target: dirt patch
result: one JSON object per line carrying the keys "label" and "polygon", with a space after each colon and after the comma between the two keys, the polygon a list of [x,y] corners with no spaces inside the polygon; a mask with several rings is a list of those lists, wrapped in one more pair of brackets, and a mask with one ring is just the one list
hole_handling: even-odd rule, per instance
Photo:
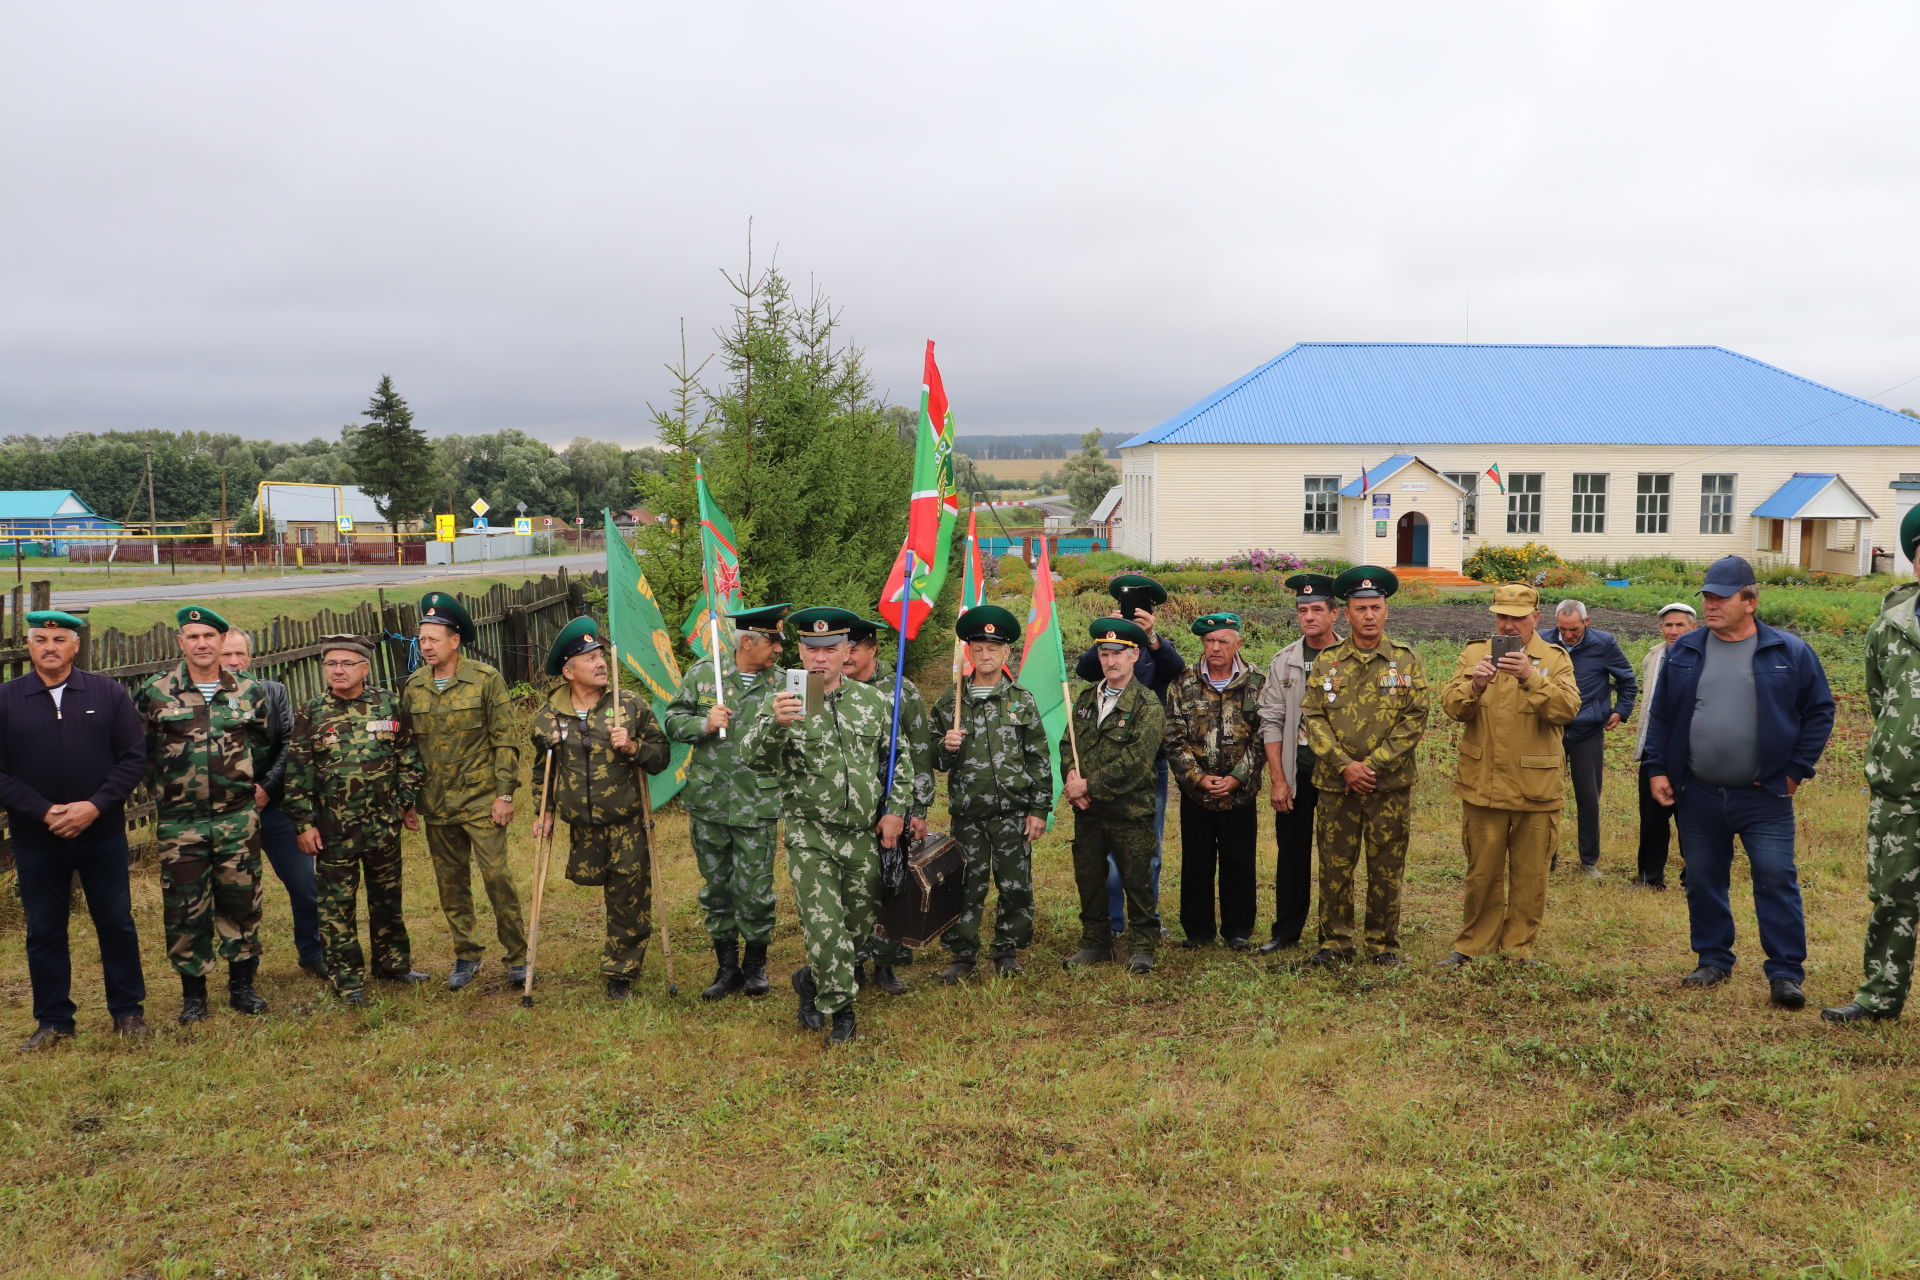
{"label": "dirt patch", "polygon": [[[1388,632],[1403,641],[1444,640],[1462,643],[1492,635],[1492,616],[1483,605],[1429,605],[1397,604],[1390,606]],[[1596,608],[1590,610],[1589,625],[1612,634],[1619,640],[1649,637],[1659,632],[1658,620],[1651,615],[1628,611]],[[1542,626],[1551,625],[1551,619],[1542,616]]]}

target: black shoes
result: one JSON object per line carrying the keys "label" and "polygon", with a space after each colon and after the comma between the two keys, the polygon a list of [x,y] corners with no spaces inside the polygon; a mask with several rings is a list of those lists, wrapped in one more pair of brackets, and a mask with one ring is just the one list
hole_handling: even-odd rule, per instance
{"label": "black shoes", "polygon": [[151,1032],[141,1013],[114,1016],[113,1027],[115,1034],[128,1038],[137,1038],[149,1036]]}
{"label": "black shoes", "polygon": [[1136,975],[1141,975],[1149,973],[1156,967],[1156,958],[1152,953],[1135,952],[1130,955],[1128,961],[1128,973]]}
{"label": "black shoes", "polygon": [[268,1011],[268,1004],[253,988],[259,962],[256,958],[229,962],[229,1006],[242,1014],[253,1016],[264,1014]]}
{"label": "black shoes", "polygon": [[208,1016],[206,977],[181,975],[182,1005],[178,1020],[181,1026],[188,1025],[203,1020]]}
{"label": "black shoes", "polygon": [[43,1025],[37,1028],[19,1047],[19,1052],[36,1052],[50,1047],[60,1042],[71,1042],[75,1034],[74,1030]]}
{"label": "black shoes", "polygon": [[745,976],[739,964],[739,944],[737,940],[714,941],[717,966],[713,981],[701,992],[701,998],[710,1001],[718,1000],[745,985]]}
{"label": "black shoes", "polygon": [[1200,949],[1212,945],[1213,940],[1211,937],[1205,938],[1189,937],[1181,939],[1178,945],[1182,949]]}
{"label": "black shoes", "polygon": [[1770,980],[1770,999],[1774,1005],[1791,1010],[1798,1010],[1804,1007],[1806,1000],[1801,984],[1789,978],[1775,978]]}
{"label": "black shoes", "polygon": [[1837,1023],[1847,1023],[1867,1021],[1885,1021],[1899,1019],[1900,1013],[1871,1010],[1855,1001],[1842,1006],[1824,1009],[1821,1014],[1822,1021]]}
{"label": "black shoes", "polygon": [[1250,947],[1250,939],[1243,937],[1229,937],[1225,939],[1225,944],[1230,950],[1238,952],[1247,951]]}
{"label": "black shoes", "polygon": [[1399,968],[1405,963],[1398,954],[1393,952],[1381,952],[1373,955],[1370,959],[1372,964],[1378,967],[1389,968]]}
{"label": "black shoes", "polygon": [[1024,970],[1015,951],[1011,950],[995,951],[991,957],[998,977],[1010,977],[1020,975]]}
{"label": "black shoes", "polygon": [[873,983],[888,996],[898,996],[906,994],[908,987],[896,974],[890,965],[883,965],[876,962],[873,969]]}
{"label": "black shoes", "polygon": [[1339,952],[1323,948],[1310,955],[1304,962],[1307,967],[1316,968],[1329,968],[1353,962],[1354,952]]}
{"label": "black shoes", "polygon": [[937,976],[940,982],[946,985],[956,985],[962,982],[974,972],[977,962],[973,955],[955,955],[951,962],[941,970]]}
{"label": "black shoes", "polygon": [[790,983],[798,998],[797,1016],[801,1027],[806,1030],[816,1031],[822,1029],[826,1023],[825,1017],[816,1006],[817,989],[810,967],[803,966],[792,974]]}
{"label": "black shoes", "polygon": [[744,995],[755,998],[769,992],[769,983],[766,972],[767,943],[746,942],[745,946],[741,988]]}
{"label": "black shoes", "polygon": [[829,1045],[842,1045],[852,1041],[856,1035],[856,1025],[855,1012],[851,1005],[832,1014],[832,1027],[828,1041]]}
{"label": "black shoes", "polygon": [[632,983],[630,979],[619,977],[609,977],[606,982],[606,995],[608,999],[619,1001],[631,1000],[632,995]]}
{"label": "black shoes", "polygon": [[1299,941],[1297,937],[1292,939],[1285,939],[1273,938],[1263,943],[1257,950],[1257,954],[1263,956],[1270,955],[1278,951],[1297,945]]}
{"label": "black shoes", "polygon": [[1464,967],[1472,962],[1473,957],[1457,951],[1453,951],[1446,957],[1436,963],[1435,967],[1446,969]]}
{"label": "black shoes", "polygon": [[1693,988],[1708,988],[1716,986],[1726,981],[1730,975],[1730,971],[1702,963],[1696,970],[1681,979],[1681,985]]}
{"label": "black shoes", "polygon": [[356,988],[339,993],[343,1003],[354,1008],[365,1008],[370,1006],[371,1001],[364,989]]}
{"label": "black shoes", "polygon": [[415,985],[429,981],[431,976],[427,973],[416,969],[409,968],[399,972],[376,972],[376,977],[383,981],[411,985]]}
{"label": "black shoes", "polygon": [[1062,961],[1062,967],[1068,971],[1100,963],[1111,963],[1115,958],[1113,947],[1084,946]]}
{"label": "black shoes", "polygon": [[300,969],[314,976],[324,980],[329,978],[329,972],[323,957],[309,955],[301,957],[298,963]]}
{"label": "black shoes", "polygon": [[480,967],[480,961],[476,959],[457,959],[445,984],[447,990],[459,990],[470,984],[478,974]]}

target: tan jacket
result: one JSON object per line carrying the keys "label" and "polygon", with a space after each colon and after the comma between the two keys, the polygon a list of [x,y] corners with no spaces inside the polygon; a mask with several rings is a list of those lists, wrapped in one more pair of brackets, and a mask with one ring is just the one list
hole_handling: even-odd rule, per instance
{"label": "tan jacket", "polygon": [[1298,790],[1296,748],[1302,741],[1301,723],[1307,678],[1316,653],[1306,648],[1303,637],[1278,650],[1271,662],[1259,695],[1259,708],[1262,744],[1271,743],[1285,744],[1281,752],[1282,772],[1289,790]]}
{"label": "tan jacket", "polygon": [[1454,794],[1467,802],[1484,807],[1516,811],[1542,812],[1560,809],[1564,802],[1565,755],[1561,728],[1576,717],[1582,704],[1571,657],[1561,648],[1534,636],[1525,650],[1535,669],[1524,683],[1508,675],[1497,675],[1484,691],[1475,691],[1471,674],[1491,652],[1491,641],[1469,643],[1458,659],[1455,674],[1442,691],[1441,702],[1447,716],[1464,724]]}
{"label": "tan jacket", "polygon": [[1638,721],[1635,738],[1634,760],[1639,761],[1643,756],[1650,717],[1650,710],[1668,646],[1665,640],[1651,645],[1643,660],[1637,705]]}

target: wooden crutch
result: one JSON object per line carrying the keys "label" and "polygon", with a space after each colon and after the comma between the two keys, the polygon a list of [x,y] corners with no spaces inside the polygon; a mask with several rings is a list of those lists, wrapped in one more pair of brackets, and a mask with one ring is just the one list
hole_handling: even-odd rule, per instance
{"label": "wooden crutch", "polygon": [[536,839],[534,878],[532,897],[532,913],[529,931],[526,971],[521,1002],[523,1007],[532,1007],[534,1000],[532,994],[545,883],[548,875],[553,838],[552,780],[554,757],[559,748],[559,738],[550,742],[543,774],[541,820],[547,824],[544,837]]}

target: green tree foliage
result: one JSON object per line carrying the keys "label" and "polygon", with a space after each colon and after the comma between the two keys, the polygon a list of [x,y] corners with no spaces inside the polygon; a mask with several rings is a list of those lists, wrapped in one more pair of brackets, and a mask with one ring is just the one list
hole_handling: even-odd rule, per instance
{"label": "green tree foliage", "polygon": [[635,546],[665,618],[676,627],[685,618],[703,591],[695,475],[695,462],[710,442],[718,414],[701,390],[699,379],[708,361],[689,368],[683,326],[680,358],[666,368],[673,381],[672,399],[665,410],[648,405],[660,449],[639,451],[649,456],[638,458],[630,480],[638,499],[659,521],[636,529]]}
{"label": "green tree foliage", "polygon": [[352,461],[359,485],[385,521],[398,523],[417,520],[432,510],[434,487],[431,465],[433,452],[424,432],[414,425],[413,414],[406,401],[394,390],[391,377],[383,374],[363,416],[369,421],[353,435]]}
{"label": "green tree foliage", "polygon": [[198,432],[139,431],[42,437],[19,435],[0,440],[0,488],[30,490],[73,489],[90,508],[109,518],[146,520],[147,508],[145,477],[146,446],[153,446],[155,509],[161,522],[205,521],[220,514],[221,478],[225,472],[230,515],[241,516],[251,508],[257,484],[279,468],[302,458],[327,455],[335,446],[320,438],[301,444],[252,440],[235,435]]}
{"label": "green tree foliage", "polygon": [[1058,475],[1074,508],[1077,519],[1084,520],[1098,505],[1112,487],[1120,482],[1119,472],[1105,457],[1099,445],[1103,432],[1095,430],[1081,436],[1082,451],[1065,461]]}

